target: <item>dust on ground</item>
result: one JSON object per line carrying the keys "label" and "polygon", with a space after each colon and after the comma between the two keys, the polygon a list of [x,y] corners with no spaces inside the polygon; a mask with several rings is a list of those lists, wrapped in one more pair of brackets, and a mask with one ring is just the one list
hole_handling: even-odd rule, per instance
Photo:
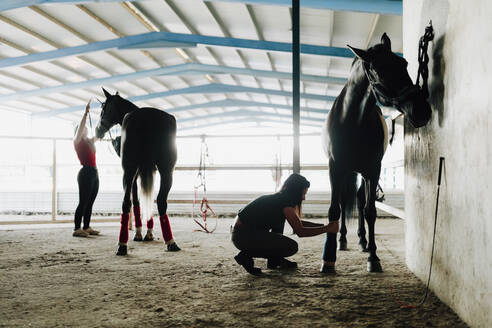
{"label": "dust on ground", "polygon": [[[288,272],[266,270],[266,260],[256,260],[256,264],[265,271],[261,277],[251,276],[234,262],[233,257],[237,252],[230,240],[229,229],[232,219],[220,219],[218,229],[212,235],[193,231],[197,226],[189,219],[171,219],[175,239],[183,250],[176,253],[166,252],[161,240],[147,243],[129,241],[129,256],[119,257],[115,255],[119,227],[114,224],[93,224],[103,232],[101,236],[86,238],[73,238],[71,226],[15,229],[0,231],[0,327],[311,327],[467,327],[456,314],[431,293],[425,305],[416,309],[402,309],[389,291],[392,286],[398,298],[409,303],[418,303],[426,287],[405,267],[403,249],[403,221],[395,219],[378,220],[376,224],[378,252],[384,273],[366,273],[367,253],[361,253],[357,248],[356,221],[349,226],[349,251],[338,252],[337,276],[324,276],[318,273],[324,236],[300,239],[286,233],[299,242],[299,253],[291,258],[299,264],[298,271]],[[158,223],[154,234],[160,237]]]}

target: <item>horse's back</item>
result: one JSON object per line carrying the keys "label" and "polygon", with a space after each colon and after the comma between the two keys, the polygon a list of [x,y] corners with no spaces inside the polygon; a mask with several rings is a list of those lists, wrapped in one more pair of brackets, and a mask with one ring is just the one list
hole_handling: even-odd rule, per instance
{"label": "horse's back", "polygon": [[173,115],[167,113],[161,110],[153,108],[141,108],[130,113],[125,116],[122,127],[122,160],[124,155],[127,162],[132,163],[137,163],[138,166],[145,165],[154,165],[164,162],[165,165],[174,166],[177,156],[175,141],[176,137],[176,121]]}

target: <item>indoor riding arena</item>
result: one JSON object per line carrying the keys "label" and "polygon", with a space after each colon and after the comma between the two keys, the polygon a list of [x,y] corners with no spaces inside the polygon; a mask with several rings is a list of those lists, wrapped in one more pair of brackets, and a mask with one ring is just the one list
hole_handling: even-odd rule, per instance
{"label": "indoor riding arena", "polygon": [[3,0],[0,9],[0,327],[492,327],[492,128],[491,1],[409,0]]}

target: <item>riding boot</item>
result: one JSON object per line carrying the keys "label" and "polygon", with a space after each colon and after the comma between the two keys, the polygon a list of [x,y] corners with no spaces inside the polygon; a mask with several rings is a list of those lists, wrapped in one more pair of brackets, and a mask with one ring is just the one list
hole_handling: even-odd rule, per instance
{"label": "riding boot", "polygon": [[297,263],[293,261],[290,261],[282,257],[276,257],[274,258],[268,258],[267,261],[267,268],[270,269],[296,269],[297,267]]}
{"label": "riding boot", "polygon": [[258,268],[254,267],[254,261],[253,259],[248,253],[244,251],[240,251],[234,258],[236,262],[244,268],[247,272],[253,275],[258,275],[262,273],[260,268]]}

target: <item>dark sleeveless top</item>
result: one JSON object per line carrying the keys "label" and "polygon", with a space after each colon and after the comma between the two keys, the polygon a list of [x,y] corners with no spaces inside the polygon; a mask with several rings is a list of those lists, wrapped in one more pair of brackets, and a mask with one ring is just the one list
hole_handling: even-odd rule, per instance
{"label": "dark sleeveless top", "polygon": [[268,231],[272,229],[276,232],[282,232],[286,219],[283,213],[283,209],[286,207],[295,207],[297,203],[285,194],[278,192],[279,193],[261,196],[251,202],[239,211],[238,214],[240,221],[249,227],[260,230]]}

